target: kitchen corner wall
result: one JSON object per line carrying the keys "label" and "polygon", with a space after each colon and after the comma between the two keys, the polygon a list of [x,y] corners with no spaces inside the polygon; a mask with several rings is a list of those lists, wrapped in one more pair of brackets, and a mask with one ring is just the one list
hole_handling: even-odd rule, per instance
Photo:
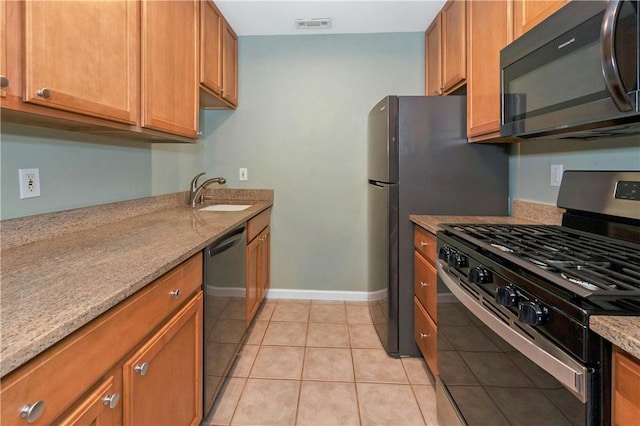
{"label": "kitchen corner wall", "polygon": [[559,187],[550,185],[550,166],[556,164],[561,164],[565,170],[640,170],[640,136],[587,141],[585,140],[533,140],[520,142],[511,146],[510,164],[510,191],[511,199],[517,199],[552,205],[556,205]]}
{"label": "kitchen corner wall", "polygon": [[[424,35],[420,33],[245,37],[239,38],[239,108],[234,112],[209,111],[205,116],[206,168],[213,175],[226,176],[230,187],[275,188],[275,202],[272,220],[272,288],[341,291],[367,291],[366,137],[368,112],[385,94],[422,95],[424,91]],[[248,167],[248,182],[239,182],[237,172],[240,167]]]}

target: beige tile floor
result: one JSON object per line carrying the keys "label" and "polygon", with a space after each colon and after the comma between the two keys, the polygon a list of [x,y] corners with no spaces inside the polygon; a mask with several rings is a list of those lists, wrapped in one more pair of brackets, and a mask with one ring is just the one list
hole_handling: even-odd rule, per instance
{"label": "beige tile floor", "polygon": [[206,420],[207,425],[391,425],[397,426],[420,425],[436,425],[435,396],[432,378],[422,358],[395,359],[388,356],[381,346],[372,323],[366,303],[287,300],[266,300],[258,313],[236,362],[216,401],[213,409]]}

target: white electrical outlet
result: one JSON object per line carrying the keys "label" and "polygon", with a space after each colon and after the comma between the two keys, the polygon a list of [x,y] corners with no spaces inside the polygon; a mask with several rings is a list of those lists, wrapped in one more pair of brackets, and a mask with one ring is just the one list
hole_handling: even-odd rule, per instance
{"label": "white electrical outlet", "polygon": [[33,169],[19,169],[19,179],[20,199],[36,197],[40,197],[40,186],[39,171],[38,167]]}
{"label": "white electrical outlet", "polygon": [[563,165],[561,164],[554,164],[556,165],[551,165],[550,176],[550,185],[553,186],[560,186],[561,184],[563,172]]}
{"label": "white electrical outlet", "polygon": [[247,168],[240,168],[239,171],[239,180],[242,181],[247,181],[248,179],[248,173]]}

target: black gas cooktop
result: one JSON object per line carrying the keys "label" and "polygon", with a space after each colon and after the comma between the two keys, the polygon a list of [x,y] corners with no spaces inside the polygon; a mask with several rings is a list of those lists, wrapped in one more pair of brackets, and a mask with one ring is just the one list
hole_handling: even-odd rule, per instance
{"label": "black gas cooktop", "polygon": [[442,226],[446,231],[473,245],[475,250],[483,250],[527,270],[580,297],[599,300],[632,299],[640,299],[640,244],[620,240],[559,226],[541,225],[494,225],[456,224]]}

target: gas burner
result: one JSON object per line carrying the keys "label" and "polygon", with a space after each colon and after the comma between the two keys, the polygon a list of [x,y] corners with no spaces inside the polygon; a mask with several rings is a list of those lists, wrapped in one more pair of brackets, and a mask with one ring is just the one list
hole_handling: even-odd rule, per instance
{"label": "gas burner", "polygon": [[564,268],[576,268],[577,270],[586,269],[590,267],[597,267],[609,269],[611,266],[611,262],[602,260],[585,261],[562,259],[548,259],[545,261],[554,266]]}
{"label": "gas burner", "polygon": [[[570,282],[581,286],[582,287],[593,291],[601,289],[602,287],[596,285],[591,282],[578,278],[569,275],[564,272],[560,272],[560,276]],[[618,287],[614,284],[601,283],[601,285],[612,290]]]}
{"label": "gas burner", "polygon": [[505,252],[513,253],[515,251],[505,246],[495,243],[493,243],[489,244],[493,247],[497,248],[502,251]]}
{"label": "gas burner", "polygon": [[557,270],[554,266],[550,266],[549,264],[534,258],[529,257],[525,257],[526,260],[538,267],[545,270],[551,271],[555,271]]}

